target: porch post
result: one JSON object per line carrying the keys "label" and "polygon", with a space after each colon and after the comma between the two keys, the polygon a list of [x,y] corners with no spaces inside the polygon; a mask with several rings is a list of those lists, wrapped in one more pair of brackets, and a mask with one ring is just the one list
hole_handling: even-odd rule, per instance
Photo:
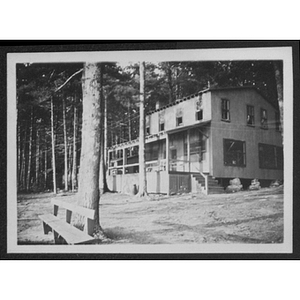
{"label": "porch post", "polygon": [[125,160],[126,162],[125,153],[125,148],[122,149],[123,153],[123,171],[122,172],[124,176],[125,174]]}
{"label": "porch post", "polygon": [[190,129],[188,129],[187,134],[187,152],[188,168],[188,172],[192,171],[190,169]]}
{"label": "porch post", "polygon": [[166,163],[167,179],[167,194],[169,197],[170,193],[170,185],[169,168],[169,136],[167,132],[166,137]]}
{"label": "porch post", "polygon": [[110,161],[110,151],[107,151],[107,162],[106,160],[108,174],[111,175],[110,169],[109,169],[111,164]]}

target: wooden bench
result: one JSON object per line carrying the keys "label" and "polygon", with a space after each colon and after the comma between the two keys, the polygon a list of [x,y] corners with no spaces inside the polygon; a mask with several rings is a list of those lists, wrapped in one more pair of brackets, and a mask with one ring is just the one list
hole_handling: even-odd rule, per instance
{"label": "wooden bench", "polygon": [[[56,199],[52,199],[53,209],[54,209],[53,214],[48,214],[39,216],[43,223],[44,234],[47,234],[51,231],[53,231],[55,244],[61,244],[65,243],[70,244],[82,244],[96,242],[92,235],[93,234],[95,214],[95,210],[90,209],[74,205],[74,204],[66,202]],[[85,222],[84,225],[84,231],[81,230],[71,225],[71,219],[74,212],[84,217]],[[65,220],[60,219],[58,216],[58,212],[59,208],[67,209],[66,210]]]}

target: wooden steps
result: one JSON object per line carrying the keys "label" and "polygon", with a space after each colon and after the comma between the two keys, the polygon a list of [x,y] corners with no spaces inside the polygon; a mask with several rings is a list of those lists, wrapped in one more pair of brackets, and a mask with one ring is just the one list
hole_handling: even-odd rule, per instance
{"label": "wooden steps", "polygon": [[[224,193],[224,188],[218,184],[218,181],[211,176],[208,176],[208,194],[219,194]],[[195,178],[200,185],[201,183],[201,186],[205,186],[205,180],[203,176],[199,174],[193,174],[193,178]]]}

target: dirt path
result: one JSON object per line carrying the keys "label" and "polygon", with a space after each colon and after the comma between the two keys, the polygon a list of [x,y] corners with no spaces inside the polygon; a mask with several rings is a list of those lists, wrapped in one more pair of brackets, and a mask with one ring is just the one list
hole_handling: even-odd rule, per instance
{"label": "dirt path", "polygon": [[[208,196],[187,194],[169,197],[163,196],[151,196],[151,200],[142,200],[136,197],[122,194],[106,194],[101,197],[100,210],[101,224],[107,236],[115,243],[148,244],[225,243],[283,243],[283,196],[282,187],[273,189],[266,188],[256,192],[241,192],[233,194],[212,195]],[[32,195],[18,195],[18,243],[23,244],[38,244],[53,243],[52,234],[44,235],[38,215],[51,212],[52,208],[50,203],[52,194],[36,194]],[[72,202],[75,198],[73,194],[69,194],[61,199]]]}

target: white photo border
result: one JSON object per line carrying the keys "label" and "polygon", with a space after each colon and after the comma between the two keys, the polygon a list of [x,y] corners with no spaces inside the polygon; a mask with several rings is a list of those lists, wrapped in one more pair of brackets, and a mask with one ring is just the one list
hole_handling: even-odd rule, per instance
{"label": "white photo border", "polygon": [[[123,51],[49,52],[7,53],[7,165],[10,165],[7,169],[7,253],[38,254],[53,253],[57,254],[64,253],[107,254],[127,254],[131,253],[142,254],[166,254],[170,253],[177,254],[225,254],[229,253],[242,254],[268,254],[273,253],[284,254],[293,253],[293,70],[292,47],[288,46],[283,47],[231,48],[225,48],[165,50],[146,50],[142,51],[136,50]],[[16,103],[16,63],[47,63],[97,61],[126,62],[151,61],[171,61],[188,61],[195,60],[199,61],[216,60],[283,60],[284,120],[284,240],[282,244],[235,244],[163,245],[100,245],[77,246],[51,245],[17,245],[17,210],[16,155],[16,139],[10,137],[16,137],[17,112]]]}

